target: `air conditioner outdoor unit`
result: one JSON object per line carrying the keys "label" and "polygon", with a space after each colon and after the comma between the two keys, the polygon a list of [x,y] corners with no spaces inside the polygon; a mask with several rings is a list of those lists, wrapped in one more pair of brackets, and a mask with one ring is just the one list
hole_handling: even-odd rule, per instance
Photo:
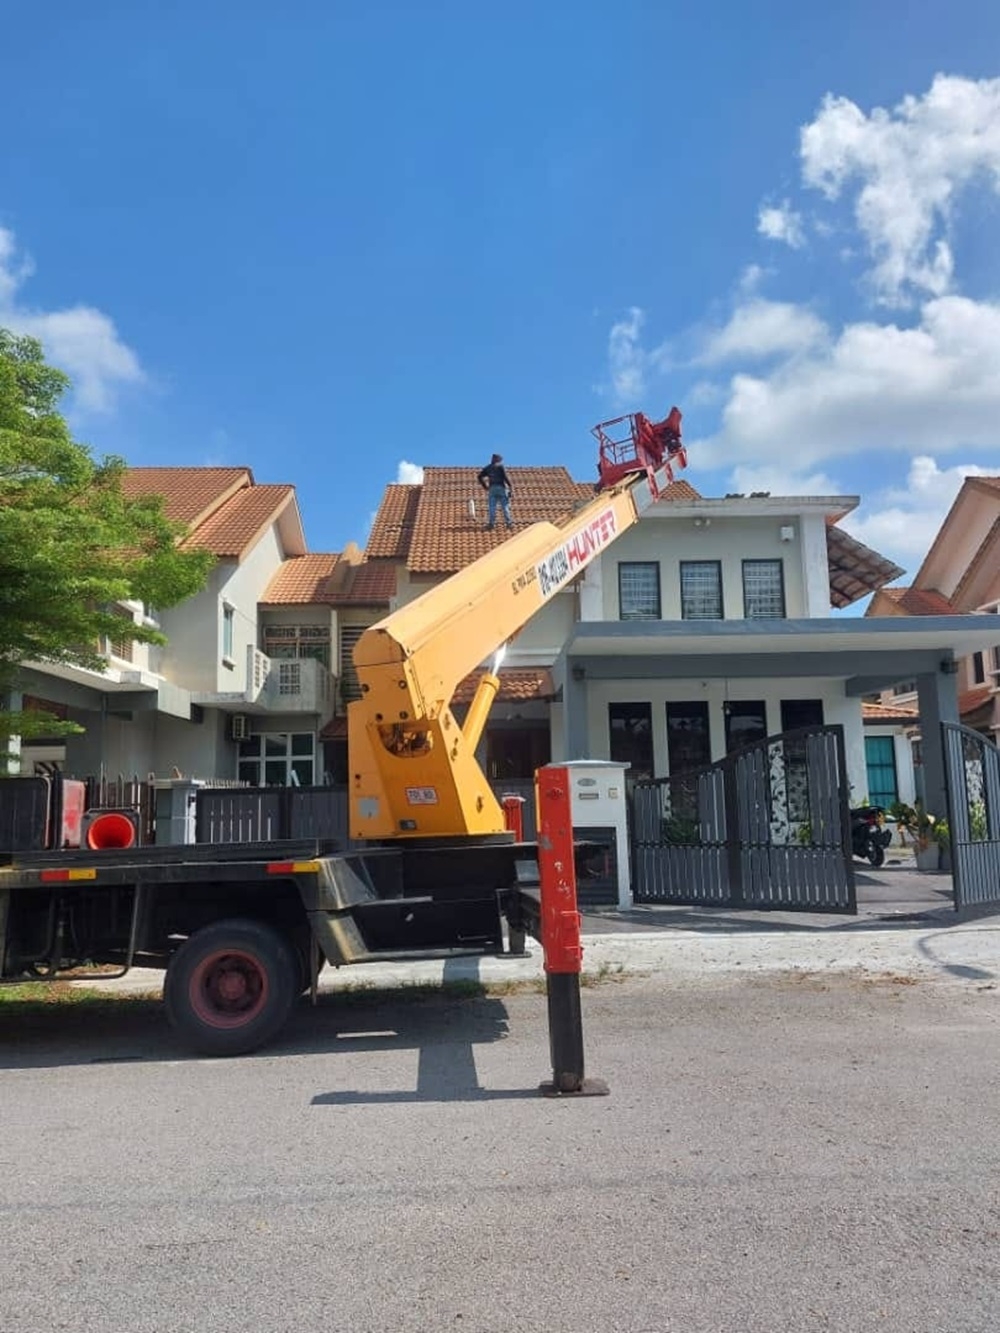
{"label": "air conditioner outdoor unit", "polygon": [[235,714],[231,716],[230,725],[230,731],[231,739],[235,741],[242,741],[247,739],[251,736],[250,725],[250,720],[247,715]]}

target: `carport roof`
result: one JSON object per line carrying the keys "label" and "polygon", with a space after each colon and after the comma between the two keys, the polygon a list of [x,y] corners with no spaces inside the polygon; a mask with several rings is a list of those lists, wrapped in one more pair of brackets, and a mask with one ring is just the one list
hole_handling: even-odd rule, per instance
{"label": "carport roof", "polygon": [[567,656],[640,656],[665,653],[681,655],[734,652],[760,654],[804,653],[825,655],[842,651],[890,650],[900,652],[928,650],[953,653],[957,658],[994,646],[998,632],[990,617],[968,616],[889,617],[868,619],[840,617],[825,619],[673,621],[579,622],[566,645]]}
{"label": "carport roof", "polygon": [[991,647],[996,641],[996,627],[987,616],[944,616],[775,620],[582,622],[576,626],[564,649],[570,667],[585,667],[588,679],[684,678],[727,679],[781,677],[845,679],[849,695],[870,693],[916,674],[939,671],[942,663]]}

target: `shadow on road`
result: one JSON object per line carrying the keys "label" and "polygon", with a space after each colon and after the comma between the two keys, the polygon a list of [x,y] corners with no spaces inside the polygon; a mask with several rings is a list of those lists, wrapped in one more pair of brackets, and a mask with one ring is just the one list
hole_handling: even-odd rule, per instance
{"label": "shadow on road", "polygon": [[[314,1105],[509,1099],[538,1096],[537,1084],[525,1089],[489,1090],[479,1086],[474,1047],[503,1040],[508,1034],[508,1011],[504,1002],[463,979],[460,988],[449,993],[446,966],[445,991],[403,987],[396,991],[354,991],[321,993],[315,1006],[303,1000],[278,1038],[259,1052],[233,1060],[366,1052],[418,1051],[418,1073],[415,1089],[340,1089],[316,1094]],[[189,1054],[176,1041],[156,998],[102,998],[74,1003],[5,1002],[0,1007],[0,1070],[141,1062],[186,1063],[205,1059]],[[546,1075],[547,1053],[538,1050],[537,1077]],[[536,997],[544,1011],[544,996]]]}

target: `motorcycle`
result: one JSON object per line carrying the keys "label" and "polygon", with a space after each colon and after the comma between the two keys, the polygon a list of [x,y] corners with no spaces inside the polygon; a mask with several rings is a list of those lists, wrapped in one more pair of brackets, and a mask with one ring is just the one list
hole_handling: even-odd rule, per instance
{"label": "motorcycle", "polygon": [[891,841],[892,830],[884,827],[885,813],[883,808],[875,806],[866,806],[850,810],[852,851],[855,857],[869,861],[873,867],[881,867],[885,858],[885,849]]}

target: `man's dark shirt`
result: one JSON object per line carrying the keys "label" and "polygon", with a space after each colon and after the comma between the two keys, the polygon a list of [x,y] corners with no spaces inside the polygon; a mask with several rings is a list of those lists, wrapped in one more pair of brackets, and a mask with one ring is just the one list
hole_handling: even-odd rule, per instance
{"label": "man's dark shirt", "polygon": [[477,480],[485,487],[501,487],[511,492],[512,488],[502,463],[495,464],[491,463],[485,466],[478,475]]}

